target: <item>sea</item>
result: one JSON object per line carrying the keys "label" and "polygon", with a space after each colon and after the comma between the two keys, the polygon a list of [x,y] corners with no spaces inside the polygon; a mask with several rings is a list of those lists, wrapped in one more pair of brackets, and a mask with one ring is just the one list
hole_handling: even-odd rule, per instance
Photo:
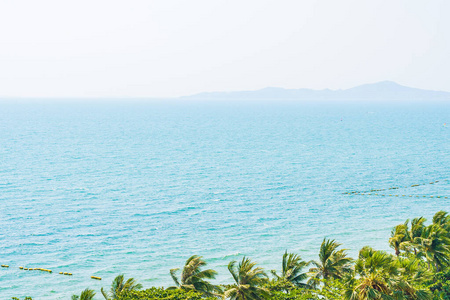
{"label": "sea", "polygon": [[[60,99],[38,100],[5,100],[0,103],[0,264],[10,266],[0,268],[0,299],[30,296],[34,299],[67,299],[89,287],[97,292],[96,299],[103,299],[99,288],[109,289],[112,281],[119,274],[134,278],[145,287],[174,285],[168,270],[182,267],[191,254],[203,256],[209,267],[218,271],[216,283],[233,283],[226,264],[248,257],[266,270],[280,270],[284,251],[297,253],[306,261],[317,259],[319,247],[324,238],[337,240],[352,258],[366,245],[393,253],[388,243],[392,228],[408,219],[423,216],[430,222],[434,213],[440,210],[450,211],[450,103],[345,102],[249,101],[142,100],[133,99],[82,101]],[[47,269],[53,271],[25,270],[18,267]]]}

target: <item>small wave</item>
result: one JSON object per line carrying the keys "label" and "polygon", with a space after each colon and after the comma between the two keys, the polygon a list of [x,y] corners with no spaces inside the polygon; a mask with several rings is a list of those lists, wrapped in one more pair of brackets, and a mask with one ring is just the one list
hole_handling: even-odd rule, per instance
{"label": "small wave", "polygon": [[195,206],[186,206],[188,207],[183,207],[173,210],[168,210],[155,213],[154,215],[176,215],[176,214],[192,210],[198,209],[201,207]]}
{"label": "small wave", "polygon": [[239,256],[243,254],[239,252],[235,252],[237,253],[226,254],[226,255],[222,257],[223,259],[231,257]]}

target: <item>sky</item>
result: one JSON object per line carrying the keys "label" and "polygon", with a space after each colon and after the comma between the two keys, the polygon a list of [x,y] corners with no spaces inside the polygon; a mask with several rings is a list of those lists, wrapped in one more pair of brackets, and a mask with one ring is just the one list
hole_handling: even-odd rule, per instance
{"label": "sky", "polygon": [[203,92],[253,90],[269,87],[326,89],[344,89],[367,83],[389,80],[412,87],[435,90],[450,91],[450,0],[339,0],[276,0],[271,1],[263,0],[121,0],[0,0],[0,97],[175,97]]}

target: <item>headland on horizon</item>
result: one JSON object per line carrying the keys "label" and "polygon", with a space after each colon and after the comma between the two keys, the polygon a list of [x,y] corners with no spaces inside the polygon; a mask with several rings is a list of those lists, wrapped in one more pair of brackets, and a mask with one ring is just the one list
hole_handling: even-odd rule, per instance
{"label": "headland on horizon", "polygon": [[164,97],[144,96],[140,97],[132,96],[128,97],[124,96],[76,97],[70,95],[58,97],[24,97],[0,95],[0,101],[45,100],[54,100],[83,101],[87,100],[115,102],[125,100],[129,102],[156,101],[200,101],[292,101],[310,101],[314,102],[329,101],[339,102],[346,101],[353,102],[357,101],[370,102],[384,102],[388,101],[407,102],[450,102],[450,92],[422,89],[405,86],[392,81],[381,81],[379,82],[360,85],[347,89],[326,89],[318,90],[306,88],[292,89],[277,87],[268,87],[256,90],[203,92],[190,95],[175,97]]}
{"label": "headland on horizon", "polygon": [[317,90],[304,88],[296,89],[288,89],[277,87],[269,87],[257,90],[249,91],[211,92],[198,93],[193,95],[180,97],[179,99],[212,100],[271,100],[275,99],[284,100],[326,101],[355,101],[359,100],[366,101],[388,101],[392,100],[399,101],[450,101],[450,92],[429,90],[409,87],[397,83],[392,81],[382,81],[380,82],[360,85],[352,88],[333,90],[329,89]]}

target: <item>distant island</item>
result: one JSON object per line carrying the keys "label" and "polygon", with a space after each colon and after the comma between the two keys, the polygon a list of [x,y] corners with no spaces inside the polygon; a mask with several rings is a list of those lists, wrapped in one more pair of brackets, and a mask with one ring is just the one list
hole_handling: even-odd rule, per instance
{"label": "distant island", "polygon": [[380,82],[360,85],[349,89],[339,89],[335,90],[327,89],[317,90],[304,88],[296,89],[289,89],[277,87],[267,87],[259,90],[241,91],[228,91],[204,92],[191,95],[176,97],[163,97],[141,96],[126,97],[122,96],[118,97],[111,96],[91,97],[34,97],[0,96],[0,102],[15,101],[32,101],[37,100],[50,101],[63,99],[73,101],[77,101],[85,99],[94,100],[120,101],[124,100],[129,101],[161,101],[184,100],[193,101],[255,101],[297,101],[320,102],[340,102],[344,101],[353,102],[361,101],[366,102],[388,102],[392,101],[401,102],[450,102],[450,92],[429,90],[415,88],[404,86],[392,81],[382,81]]}
{"label": "distant island", "polygon": [[322,90],[304,89],[287,89],[274,87],[270,87],[253,91],[212,92],[201,93],[188,96],[183,96],[178,99],[218,100],[289,100],[312,101],[355,101],[359,100],[372,101],[388,101],[392,100],[399,101],[450,101],[450,92],[428,90],[413,88],[401,85],[391,81],[384,81],[370,84],[366,84],[343,90],[334,90],[326,89]]}

